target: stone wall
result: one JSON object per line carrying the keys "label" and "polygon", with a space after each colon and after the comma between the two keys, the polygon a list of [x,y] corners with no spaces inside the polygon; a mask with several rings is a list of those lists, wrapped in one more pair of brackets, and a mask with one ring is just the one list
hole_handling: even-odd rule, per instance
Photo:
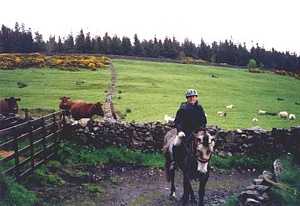
{"label": "stone wall", "polygon": [[[112,119],[108,120],[101,120],[83,119],[79,124],[69,123],[66,129],[70,137],[77,140],[81,144],[92,144],[98,148],[104,148],[114,146],[122,146],[139,151],[150,153],[157,152],[161,152],[164,136],[170,129],[174,128],[174,124],[167,124],[159,122],[135,123],[129,123],[118,121]],[[243,153],[249,156],[266,156],[276,158],[283,153],[290,153],[296,155],[296,157],[300,156],[300,126],[294,127],[289,130],[274,128],[270,131],[266,131],[257,126],[249,129],[229,131],[224,130],[214,125],[209,125],[208,129],[211,134],[215,136],[215,149],[218,154],[223,156],[230,155],[237,153]]]}

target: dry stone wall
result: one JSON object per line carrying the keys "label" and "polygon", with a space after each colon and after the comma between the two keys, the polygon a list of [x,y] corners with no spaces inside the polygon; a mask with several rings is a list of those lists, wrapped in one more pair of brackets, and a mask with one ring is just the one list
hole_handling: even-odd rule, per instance
{"label": "dry stone wall", "polygon": [[[98,148],[105,148],[113,146],[125,147],[139,151],[150,153],[162,151],[162,147],[164,136],[170,129],[174,128],[174,124],[169,124],[158,122],[132,123],[128,123],[112,119],[106,120],[98,120],[86,119],[85,123],[78,124],[74,125],[70,122],[66,128],[70,137],[82,144],[91,144]],[[266,131],[257,126],[249,129],[229,131],[224,130],[214,125],[209,125],[207,128],[210,133],[215,136],[215,149],[218,154],[224,156],[239,153],[243,153],[249,156],[266,156],[276,158],[281,154],[288,153],[300,156],[300,127],[294,127],[289,130],[274,128],[270,131]]]}

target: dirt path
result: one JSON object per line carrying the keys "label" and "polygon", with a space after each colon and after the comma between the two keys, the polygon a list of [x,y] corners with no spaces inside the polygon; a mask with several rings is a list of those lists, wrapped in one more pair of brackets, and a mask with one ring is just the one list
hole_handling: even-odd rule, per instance
{"label": "dirt path", "polygon": [[[134,206],[171,206],[180,204],[174,200],[169,200],[170,187],[169,183],[165,182],[164,177],[164,171],[160,169],[109,166],[99,168],[77,169],[73,168],[63,169],[55,173],[66,183],[62,185],[38,186],[27,185],[29,188],[37,193],[40,199],[36,206],[45,205],[49,205],[65,206],[69,205],[80,206],[86,205],[93,206],[108,206],[106,205],[119,206],[127,205]],[[252,180],[257,177],[257,174],[249,173],[221,174],[212,171],[207,185],[205,198],[206,206],[212,206],[223,205],[227,198],[235,192],[239,192],[251,184]],[[176,180],[177,194],[179,200],[183,192],[182,185],[182,172],[177,172]],[[100,192],[93,192],[91,188],[88,188],[83,185],[95,186],[102,189]],[[192,183],[195,191],[197,190],[198,182],[194,181]],[[81,176],[77,174],[85,174]]]}

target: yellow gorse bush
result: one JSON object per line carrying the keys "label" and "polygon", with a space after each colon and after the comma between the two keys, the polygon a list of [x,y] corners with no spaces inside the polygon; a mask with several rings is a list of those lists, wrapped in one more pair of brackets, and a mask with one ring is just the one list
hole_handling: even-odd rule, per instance
{"label": "yellow gorse bush", "polygon": [[2,53],[0,56],[0,69],[28,68],[31,67],[41,68],[45,67],[54,68],[59,68],[65,70],[76,71],[80,68],[85,68],[94,70],[98,68],[104,68],[105,66],[110,64],[110,58],[103,56],[99,56],[101,57],[90,55],[58,55],[48,56],[41,54],[37,53],[25,54],[21,54],[17,53],[11,54]]}

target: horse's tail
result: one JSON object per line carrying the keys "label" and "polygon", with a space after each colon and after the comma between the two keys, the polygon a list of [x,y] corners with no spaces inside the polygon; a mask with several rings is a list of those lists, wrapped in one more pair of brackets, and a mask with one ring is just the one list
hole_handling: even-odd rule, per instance
{"label": "horse's tail", "polygon": [[163,152],[165,159],[165,180],[168,182],[172,181],[171,180],[171,175],[169,169],[172,161],[171,156],[172,155],[169,150],[170,144],[173,144],[174,138],[176,136],[177,132],[178,131],[174,128],[167,132],[167,133],[164,138],[163,147]]}
{"label": "horse's tail", "polygon": [[163,148],[163,154],[165,158],[165,180],[166,182],[170,182],[171,180],[170,173],[169,169],[172,161],[171,162],[170,154],[168,150],[168,149],[167,145],[164,145]]}

